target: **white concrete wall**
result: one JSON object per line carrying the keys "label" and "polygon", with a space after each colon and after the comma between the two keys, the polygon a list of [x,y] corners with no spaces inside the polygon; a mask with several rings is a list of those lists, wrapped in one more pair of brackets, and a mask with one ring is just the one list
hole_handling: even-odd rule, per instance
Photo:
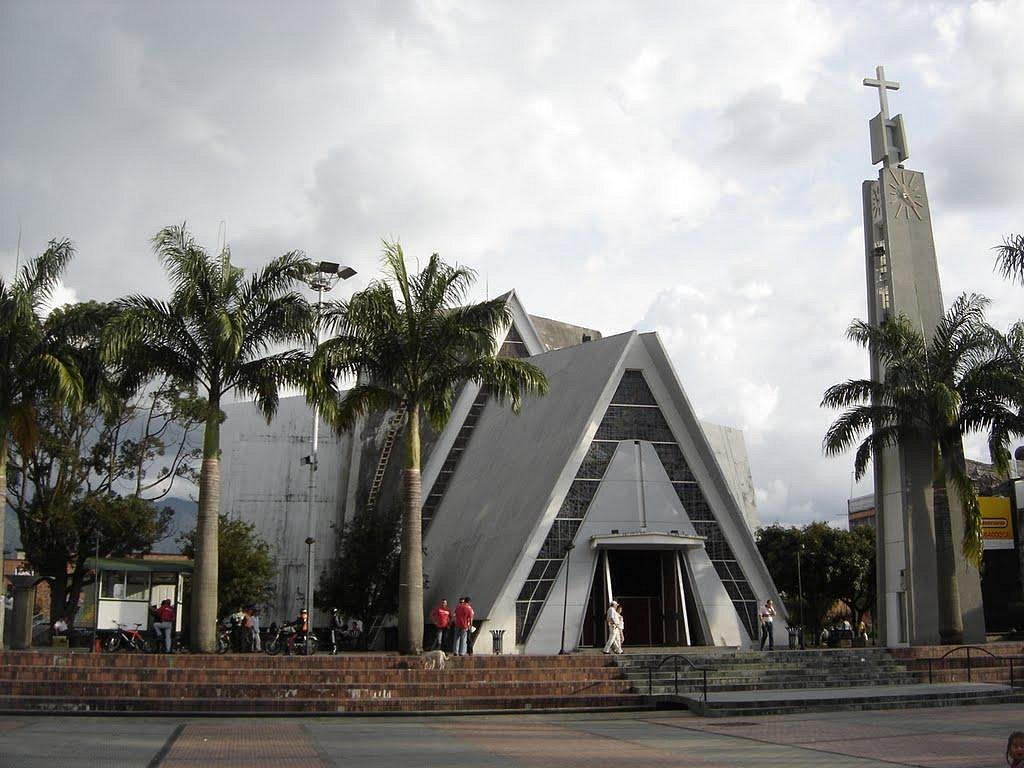
{"label": "white concrete wall", "polygon": [[[260,536],[267,541],[277,562],[276,596],[261,622],[268,627],[271,622],[294,618],[301,606],[306,588],[307,550],[305,540],[310,533],[310,468],[301,462],[312,450],[312,411],[302,397],[282,398],[276,417],[269,425],[256,407],[248,403],[236,403],[224,407],[227,418],[221,429],[222,461],[221,512],[254,523]],[[312,510],[316,521],[315,530],[314,588],[336,552],[338,530],[342,524],[351,458],[351,437],[347,434],[339,438],[321,421],[318,445],[319,468],[314,474]],[[325,622],[324,616],[316,612],[314,624]]]}
{"label": "white concrete wall", "polygon": [[702,421],[701,426],[737,503],[751,532],[755,530],[759,524],[756,502],[756,494],[750,469],[749,460],[742,431],[735,428]]}

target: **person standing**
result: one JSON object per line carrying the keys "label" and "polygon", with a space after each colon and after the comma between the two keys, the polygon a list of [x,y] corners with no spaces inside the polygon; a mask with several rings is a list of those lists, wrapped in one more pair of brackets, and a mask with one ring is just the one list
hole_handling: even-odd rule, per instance
{"label": "person standing", "polygon": [[771,599],[767,599],[759,614],[761,631],[760,646],[760,650],[763,651],[766,641],[768,642],[770,651],[774,651],[773,622],[775,614],[775,609]]}
{"label": "person standing", "polygon": [[336,655],[338,650],[338,642],[341,638],[344,627],[338,608],[335,607],[330,610],[330,621],[329,626],[331,645],[331,651],[332,655]]}
{"label": "person standing", "polygon": [[432,611],[431,616],[435,629],[435,635],[431,650],[436,650],[441,649],[446,651],[450,648],[449,635],[449,629],[452,617],[451,612],[446,599],[442,599],[438,605]]}
{"label": "person standing", "polygon": [[611,600],[606,615],[606,622],[607,640],[602,653],[608,654],[612,653],[619,654],[623,653],[622,643],[624,624],[624,620],[622,614],[618,611],[619,605],[616,600]]}
{"label": "person standing", "polygon": [[158,640],[162,634],[166,653],[171,653],[172,647],[172,636],[175,619],[175,612],[170,599],[164,599],[156,611],[156,621],[153,625],[154,632],[157,634]]}
{"label": "person standing", "polygon": [[260,621],[260,611],[256,605],[250,607],[249,613],[250,619],[250,627],[252,635],[251,641],[253,652],[262,652],[261,632]]}
{"label": "person standing", "polygon": [[297,645],[304,648],[306,637],[309,630],[309,617],[307,609],[302,609],[296,619],[292,624],[294,631],[291,635],[286,644],[286,654],[291,652]]}
{"label": "person standing", "polygon": [[454,654],[460,656],[466,655],[468,651],[468,635],[475,614],[471,604],[471,598],[467,596],[461,598],[455,612],[455,643]]}

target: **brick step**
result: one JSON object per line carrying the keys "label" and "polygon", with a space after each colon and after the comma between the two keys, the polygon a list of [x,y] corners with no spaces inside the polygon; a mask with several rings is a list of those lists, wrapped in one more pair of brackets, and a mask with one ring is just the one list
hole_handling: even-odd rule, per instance
{"label": "brick step", "polygon": [[510,696],[506,695],[440,698],[435,697],[409,698],[374,696],[370,690],[343,700],[293,697],[285,699],[230,699],[184,698],[171,700],[154,698],[129,698],[111,699],[99,697],[34,696],[16,697],[0,695],[0,713],[88,713],[233,714],[352,714],[499,711],[598,710],[647,709],[652,706],[637,694],[537,696]]}
{"label": "brick step", "polygon": [[[883,677],[891,675],[910,674],[917,675],[918,671],[911,671],[903,666],[888,668],[866,667],[850,667],[831,669],[808,667],[788,669],[750,669],[738,667],[720,667],[707,670],[708,676],[715,675],[721,677],[748,678],[760,677],[769,678],[834,676],[853,679],[863,677]],[[702,677],[703,671],[680,667],[676,670],[667,665],[649,672],[644,668],[622,668],[623,672],[633,675],[642,673],[666,676],[677,674],[681,677]]]}
{"label": "brick step", "polygon": [[352,690],[373,691],[399,698],[411,698],[513,695],[525,696],[603,695],[629,693],[631,688],[628,682],[620,680],[602,681],[583,680],[567,682],[513,681],[496,684],[484,681],[468,682],[439,681],[431,684],[394,681],[382,684],[364,683],[317,684],[185,683],[169,683],[153,684],[134,682],[58,682],[18,681],[0,682],[0,695],[27,697],[36,696],[58,696],[70,699],[97,697],[106,698],[154,698],[172,700],[187,698],[222,698],[240,700],[255,698],[285,699],[297,696],[317,698],[346,698]]}
{"label": "brick step", "polygon": [[[717,693],[784,690],[816,690],[833,689],[837,687],[833,681],[826,680],[809,682],[787,681],[775,681],[771,683],[757,682],[716,685],[709,680],[708,687],[709,693]],[[869,687],[881,690],[892,687],[919,683],[920,681],[916,679],[888,682],[862,682],[845,687]],[[675,692],[675,685],[671,682],[655,682],[651,689],[654,694],[671,694]],[[680,694],[699,694],[704,689],[700,682],[685,684],[680,681],[679,688]],[[640,691],[647,691],[647,685],[633,685]]]}
{"label": "brick step", "polygon": [[237,683],[263,684],[348,683],[382,684],[396,681],[430,683],[440,680],[461,683],[487,681],[495,684],[518,681],[570,682],[582,679],[605,681],[622,679],[621,672],[610,667],[591,670],[489,670],[449,668],[442,670],[410,669],[406,670],[260,670],[152,669],[109,668],[79,669],[60,667],[32,667],[18,669],[0,668],[0,683],[6,680],[33,681],[129,682],[158,684],[167,682],[210,683],[226,684]]}
{"label": "brick step", "polygon": [[[0,668],[34,666],[153,668],[174,668],[201,667],[207,669],[346,669],[359,670],[382,669],[405,669],[423,666],[420,658],[381,654],[355,655],[271,656],[264,654],[229,654],[221,655],[199,654],[153,654],[68,652],[64,653],[42,652],[9,652],[0,652]],[[564,669],[599,668],[613,666],[606,658],[583,655],[550,656],[467,656],[448,659],[451,665],[469,669]]]}

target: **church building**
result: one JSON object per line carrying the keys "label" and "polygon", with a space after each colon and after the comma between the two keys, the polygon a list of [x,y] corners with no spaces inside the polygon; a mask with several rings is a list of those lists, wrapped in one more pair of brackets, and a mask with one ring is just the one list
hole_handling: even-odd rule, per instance
{"label": "church building", "polygon": [[[471,596],[480,631],[504,630],[504,652],[536,654],[604,645],[604,614],[612,598],[624,607],[626,645],[757,647],[759,605],[772,598],[778,610],[774,630],[778,644],[785,641],[785,611],[753,540],[754,495],[741,432],[699,422],[657,334],[632,331],[612,336],[527,314],[514,291],[506,296],[514,319],[500,345],[500,354],[529,358],[549,379],[548,395],[526,398],[518,415],[470,382],[458,392],[450,421],[440,433],[424,435],[422,475],[426,612],[440,600]],[[222,431],[222,512],[251,521],[275,551],[280,573],[272,618],[283,619],[303,605],[309,538],[317,541],[313,567],[317,575],[331,567],[341,525],[362,507],[397,503],[402,449],[401,415],[390,413],[369,417],[351,433],[337,437],[322,424],[316,473],[301,462],[310,452],[312,412],[301,398],[286,398],[269,426],[251,404],[228,405]]]}

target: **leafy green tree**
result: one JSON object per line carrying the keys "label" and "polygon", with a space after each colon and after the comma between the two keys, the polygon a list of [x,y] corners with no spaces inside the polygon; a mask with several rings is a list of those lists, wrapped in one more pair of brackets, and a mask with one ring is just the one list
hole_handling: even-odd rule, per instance
{"label": "leafy green tree", "polygon": [[[807,628],[817,636],[832,614],[837,602],[842,602],[849,609],[855,626],[865,614],[873,611],[875,599],[874,531],[866,527],[855,528],[849,531],[833,528],[822,522],[813,522],[801,528],[776,525],[760,528],[755,533],[757,547],[785,601],[790,620],[797,623],[802,612]],[[797,551],[801,554],[798,572]]]}
{"label": "leafy green tree", "polygon": [[[236,518],[220,515],[218,529],[218,569],[217,616],[224,616],[238,607],[264,604],[273,594],[273,580],[276,566],[268,544],[255,531],[255,525]],[[194,531],[181,536],[183,554],[195,558],[196,549],[195,544],[196,535]]]}
{"label": "leafy green tree", "polygon": [[220,481],[220,426],[224,418],[220,402],[232,393],[253,398],[269,421],[277,409],[280,386],[303,384],[309,356],[297,349],[269,352],[283,346],[311,341],[312,314],[308,303],[295,288],[312,267],[302,252],[291,252],[275,259],[247,279],[242,268],[233,265],[227,247],[214,257],[201,248],[183,226],[166,227],[153,238],[153,245],[171,283],[171,297],[167,302],[136,295],[117,301],[120,312],[107,331],[107,359],[120,362],[126,375],[142,381],[161,375],[194,388],[205,398],[203,457],[201,465],[191,618],[193,650],[205,652],[214,651],[218,593],[218,524]]}
{"label": "leafy green tree", "polygon": [[[84,402],[72,408],[51,396],[37,403],[34,438],[30,444],[13,441],[7,459],[16,482],[8,490],[8,500],[17,516],[27,559],[40,574],[51,579],[51,615],[73,621],[82,585],[90,582],[84,563],[99,548],[103,556],[122,555],[145,550],[165,535],[172,512],[158,509],[151,503],[168,494],[176,477],[194,478],[192,461],[198,457],[189,440],[196,407],[194,399],[167,384],[141,396],[130,396],[102,359],[101,336],[114,314],[109,304],[85,303],[56,308],[47,318],[46,325],[82,376]],[[119,514],[130,524],[121,525],[115,517]]]}
{"label": "leafy green tree", "polygon": [[319,609],[338,608],[343,615],[361,618],[368,630],[378,620],[395,613],[398,608],[401,518],[401,506],[388,509],[359,510],[343,528],[335,565],[331,571],[323,576],[316,595]]}
{"label": "leafy green tree", "polygon": [[[495,334],[510,325],[511,315],[504,298],[465,305],[476,273],[468,268],[448,265],[435,253],[418,274],[409,275],[400,245],[385,242],[383,262],[386,277],[344,301],[327,305],[321,319],[324,325],[338,335],[321,344],[315,355],[309,395],[339,432],[352,428],[358,416],[391,408],[406,412],[407,451],[402,477],[401,573],[399,591],[399,650],[405,654],[420,652],[424,626],[421,497],[420,420],[423,415],[439,431],[450,416],[456,387],[466,381],[477,381],[499,400],[507,400],[518,413],[524,393],[546,393],[546,378],[536,366],[521,360],[496,357]],[[357,385],[343,394],[336,389],[340,375],[359,376]]]}
{"label": "leafy green tree", "polygon": [[839,600],[845,604],[853,619],[854,627],[860,622],[867,612],[876,616],[876,553],[875,532],[873,528],[864,525],[855,527],[848,531],[842,531],[837,544],[840,566],[837,570],[836,592]]}
{"label": "leafy green tree", "polygon": [[[932,488],[939,603],[939,633],[944,642],[960,642],[963,633],[951,515],[962,514],[964,522],[963,552],[970,564],[981,564],[981,517],[975,491],[966,470],[962,438],[967,432],[987,431],[990,451],[996,465],[1005,468],[1008,461],[1007,434],[1015,430],[1016,417],[1009,406],[1006,360],[995,347],[993,331],[984,321],[985,298],[974,294],[959,296],[938,323],[929,342],[903,315],[874,326],[862,321],[853,321],[846,335],[876,356],[884,373],[882,380],[850,380],[830,387],[824,394],[822,406],[843,411],[827,432],[822,445],[826,455],[838,455],[855,446],[855,475],[862,478],[872,457],[887,448],[914,443],[930,447],[932,458]],[[927,510],[914,508],[910,514],[927,514]]]}
{"label": "leafy green tree", "polygon": [[155,503],[171,490],[174,479],[193,476],[197,449],[191,446],[192,423],[187,412],[193,404],[181,395],[164,390],[146,394],[127,403],[117,399],[104,408],[93,402],[72,410],[50,400],[37,410],[38,438],[30,451],[15,444],[8,457],[15,481],[7,497],[17,516],[26,557],[38,573],[51,579],[51,615],[73,621],[82,587],[91,582],[85,561],[96,553],[97,537],[101,556],[119,556],[148,550],[166,535],[174,513],[168,509],[159,509]]}
{"label": "leafy green tree", "polygon": [[[0,499],[4,500],[3,513],[0,517],[0,563],[3,559],[7,490],[7,455],[12,438],[24,445],[32,445],[37,432],[36,419],[37,404],[44,398],[53,397],[72,406],[81,401],[83,386],[82,378],[68,354],[63,339],[55,338],[45,319],[45,311],[62,274],[75,251],[69,240],[51,240],[45,252],[25,264],[12,282],[0,280]],[[0,634],[4,623],[4,603],[0,600]]]}

